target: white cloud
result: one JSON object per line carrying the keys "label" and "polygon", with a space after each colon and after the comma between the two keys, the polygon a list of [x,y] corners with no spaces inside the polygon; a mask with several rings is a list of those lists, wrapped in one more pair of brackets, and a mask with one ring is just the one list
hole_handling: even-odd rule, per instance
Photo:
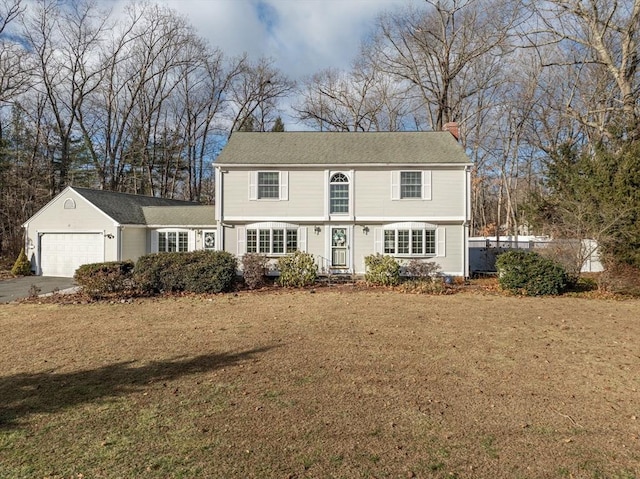
{"label": "white cloud", "polygon": [[166,5],[187,16],[199,33],[228,55],[235,56],[246,52],[253,58],[264,56],[273,58],[277,67],[285,73],[295,79],[328,67],[347,68],[357,53],[362,39],[371,28],[375,17],[382,11],[417,2],[421,0],[160,0]]}

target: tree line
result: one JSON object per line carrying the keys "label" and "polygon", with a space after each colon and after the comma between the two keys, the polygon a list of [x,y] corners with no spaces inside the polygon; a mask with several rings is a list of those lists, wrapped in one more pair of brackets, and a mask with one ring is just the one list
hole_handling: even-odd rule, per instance
{"label": "tree line", "polygon": [[[563,236],[586,235],[602,241],[613,252],[639,243],[634,227],[639,204],[638,123],[638,43],[640,0],[428,0],[379,15],[349,68],[321,70],[295,83],[268,58],[230,57],[201,38],[184,17],[163,6],[133,0],[117,18],[97,1],[8,0],[0,9],[0,250],[13,252],[22,243],[19,225],[68,184],[207,202],[213,201],[212,161],[234,130],[281,131],[284,104],[292,105],[294,119],[316,131],[367,131],[438,130],[451,121],[461,125],[461,141],[473,160],[472,233],[491,235],[533,231]],[[636,262],[628,253],[625,262]]]}

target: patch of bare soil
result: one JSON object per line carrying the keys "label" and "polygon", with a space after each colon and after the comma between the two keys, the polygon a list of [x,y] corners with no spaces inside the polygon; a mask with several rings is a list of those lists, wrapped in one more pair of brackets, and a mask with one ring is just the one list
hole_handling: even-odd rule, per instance
{"label": "patch of bare soil", "polygon": [[613,301],[572,298],[523,298],[475,293],[435,296],[389,292],[319,288],[315,291],[248,293],[78,305],[12,304],[0,308],[0,455],[0,477],[113,477],[326,478],[330,477],[529,478],[636,478],[640,471],[640,300]]}

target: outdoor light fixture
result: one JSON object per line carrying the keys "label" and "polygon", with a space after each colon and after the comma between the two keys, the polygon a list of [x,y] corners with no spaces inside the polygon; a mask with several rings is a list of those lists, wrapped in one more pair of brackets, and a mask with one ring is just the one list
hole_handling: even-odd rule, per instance
{"label": "outdoor light fixture", "polygon": [[366,234],[368,234],[370,230],[368,226],[366,225],[364,225],[363,228],[363,232]]}
{"label": "outdoor light fixture", "polygon": [[314,232],[317,234],[320,234],[321,230],[320,226],[316,225],[314,228]]}

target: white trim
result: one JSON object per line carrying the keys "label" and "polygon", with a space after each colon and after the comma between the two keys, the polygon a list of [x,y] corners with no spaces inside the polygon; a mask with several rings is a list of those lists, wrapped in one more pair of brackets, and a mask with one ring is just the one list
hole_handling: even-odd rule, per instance
{"label": "white trim", "polygon": [[73,191],[74,194],[80,199],[86,203],[91,207],[98,212],[105,218],[113,222],[114,225],[119,226],[121,225],[113,218],[107,214],[93,203],[87,199],[75,190],[74,190],[72,186],[68,186],[58,194],[39,210],[24,223],[21,226],[28,228],[28,224],[37,218],[50,208],[63,196],[69,195],[69,191]]}
{"label": "white trim", "polygon": [[216,167],[214,170],[214,181],[215,189],[214,196],[215,200],[214,213],[214,218],[221,222],[223,221],[222,214],[223,198],[224,180],[222,171],[220,167]]}
{"label": "white trim", "polygon": [[383,229],[427,229],[434,230],[439,226],[431,223],[423,222],[398,222],[396,223],[391,223],[383,225]]}
{"label": "white trim", "polygon": [[[267,216],[263,217],[247,216],[227,216],[225,220],[225,224],[234,222],[239,223],[268,222],[281,222],[284,215],[278,216]],[[315,223],[328,221],[327,219],[321,216],[307,217],[292,217],[286,216],[287,221],[294,223]]]}
{"label": "white trim", "polygon": [[[151,224],[149,225],[143,226],[150,229],[199,229],[207,228],[208,229],[213,229],[217,228],[218,224],[208,224],[204,225],[200,224],[187,225],[183,224]],[[131,225],[124,225],[128,227]]]}
{"label": "white trim", "polygon": [[447,223],[462,224],[465,222],[465,218],[458,216],[437,217],[433,216],[426,217],[406,216],[401,217],[395,216],[357,216],[357,221],[363,223],[372,223],[377,222],[381,223],[394,222],[411,222],[419,219],[427,222],[440,223],[446,222]]}
{"label": "white trim", "polygon": [[399,169],[407,168],[409,169],[414,168],[442,169],[458,168],[463,169],[466,167],[473,166],[473,163],[431,163],[427,162],[421,163],[369,163],[309,163],[305,164],[293,163],[270,163],[266,164],[244,163],[231,163],[233,164],[215,163],[221,168],[235,168],[239,169],[254,168],[263,171],[270,169],[288,169],[293,168],[316,169],[334,169],[338,167],[361,169],[377,169],[381,167]]}

